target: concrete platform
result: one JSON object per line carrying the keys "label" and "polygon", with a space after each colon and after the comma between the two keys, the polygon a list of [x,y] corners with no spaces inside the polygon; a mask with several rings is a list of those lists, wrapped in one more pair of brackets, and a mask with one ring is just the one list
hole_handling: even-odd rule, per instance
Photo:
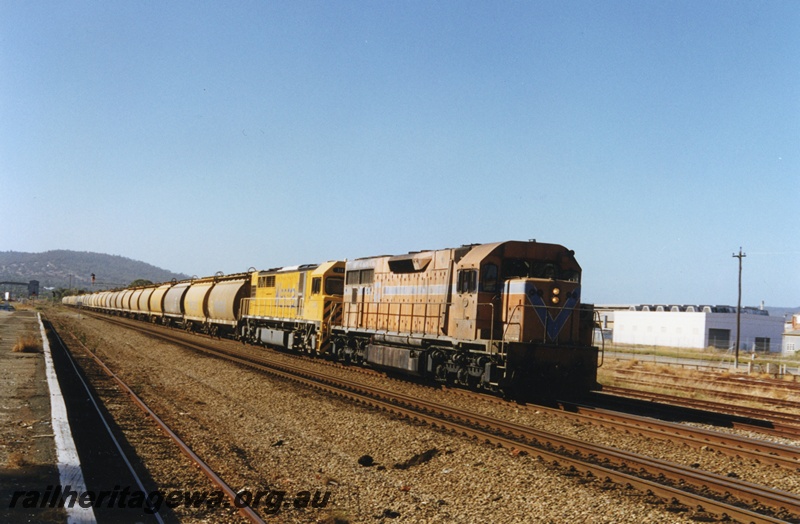
{"label": "concrete platform", "polygon": [[[41,322],[36,311],[18,309],[14,311],[0,311],[0,522],[67,522],[71,524],[85,524],[126,522],[140,524],[174,522],[176,518],[169,508],[161,507],[155,515],[147,505],[145,485],[153,486],[152,480],[101,400],[95,398],[95,392],[85,375],[46,321]],[[31,353],[12,350],[21,337],[37,340]]]}
{"label": "concrete platform", "polygon": [[[44,356],[42,351],[40,328],[36,312],[28,310],[6,311],[0,309],[0,522],[66,522],[67,516],[65,509],[44,507],[25,508],[21,503],[9,508],[15,491],[35,491],[44,492],[48,486],[57,486],[60,480],[51,421],[50,394],[46,377]],[[38,351],[33,353],[12,352],[20,337],[31,336],[39,340]]]}

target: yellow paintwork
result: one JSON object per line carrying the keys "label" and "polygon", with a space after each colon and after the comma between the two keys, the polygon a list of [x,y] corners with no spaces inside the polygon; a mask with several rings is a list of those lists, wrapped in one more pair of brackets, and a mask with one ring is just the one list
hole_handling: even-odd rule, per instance
{"label": "yellow paintwork", "polygon": [[[279,323],[283,326],[278,329],[286,329],[286,323],[297,325],[312,325],[317,333],[315,350],[322,352],[328,345],[331,322],[336,323],[341,315],[342,298],[341,291],[344,286],[344,261],[325,262],[316,267],[284,268],[280,270],[253,272],[250,283],[251,297],[242,299],[241,315],[243,319],[256,319],[267,324]],[[331,291],[338,291],[334,295]]]}
{"label": "yellow paintwork", "polygon": [[[322,336],[318,338],[318,344],[321,348],[327,340],[331,318],[340,314],[342,296],[326,293],[328,279],[344,279],[344,262],[340,261],[331,261],[312,268],[287,268],[271,271],[254,272],[251,276],[251,297],[242,300],[242,318],[253,318],[279,321],[315,324]],[[315,285],[316,278],[319,283]]]}

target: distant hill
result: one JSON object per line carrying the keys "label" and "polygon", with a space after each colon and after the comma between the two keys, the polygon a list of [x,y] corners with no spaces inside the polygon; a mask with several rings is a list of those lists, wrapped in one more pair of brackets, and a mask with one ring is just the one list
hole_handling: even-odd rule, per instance
{"label": "distant hill", "polygon": [[[185,275],[171,272],[146,263],[115,255],[65,250],[54,250],[41,253],[31,253],[8,251],[0,253],[0,281],[27,282],[31,280],[39,280],[42,291],[44,287],[69,288],[88,290],[98,290],[123,287],[138,279],[150,280],[155,283],[189,278]],[[97,277],[93,287],[91,277],[93,272]]]}

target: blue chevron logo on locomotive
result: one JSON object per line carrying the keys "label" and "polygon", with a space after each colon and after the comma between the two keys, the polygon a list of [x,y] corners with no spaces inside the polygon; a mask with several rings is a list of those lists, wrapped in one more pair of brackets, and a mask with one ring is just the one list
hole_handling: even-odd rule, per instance
{"label": "blue chevron logo on locomotive", "polygon": [[545,327],[548,338],[552,341],[555,341],[561,331],[572,313],[579,300],[580,292],[579,287],[569,294],[567,299],[562,308],[554,318],[548,310],[549,309],[539,291],[533,282],[525,282],[525,294],[540,320]]}

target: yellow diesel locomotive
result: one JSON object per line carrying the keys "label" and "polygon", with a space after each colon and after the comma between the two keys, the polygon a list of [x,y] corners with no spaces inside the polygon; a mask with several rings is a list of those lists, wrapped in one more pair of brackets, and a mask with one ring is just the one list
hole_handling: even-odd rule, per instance
{"label": "yellow diesel locomotive", "polygon": [[242,300],[241,313],[239,319],[239,333],[241,338],[252,343],[261,344],[314,354],[322,354],[327,351],[332,325],[340,319],[342,295],[344,284],[344,262],[333,261],[321,264],[282,268],[251,273],[250,296]]}

